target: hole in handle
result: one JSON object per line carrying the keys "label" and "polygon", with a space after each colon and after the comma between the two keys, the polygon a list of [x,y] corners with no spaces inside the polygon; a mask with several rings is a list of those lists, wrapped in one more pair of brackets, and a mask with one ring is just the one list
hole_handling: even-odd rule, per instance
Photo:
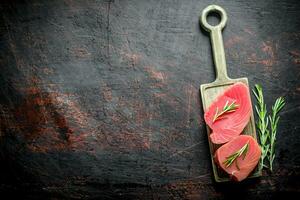
{"label": "hole in handle", "polygon": [[[214,29],[218,29],[218,28],[222,29],[225,27],[227,20],[227,15],[224,9],[219,6],[215,5],[209,5],[211,6],[207,6],[202,12],[201,19],[201,24],[204,29],[210,32],[211,31]],[[207,22],[207,19],[209,15],[212,16],[219,16],[220,20],[220,22],[216,25],[212,25]]]}
{"label": "hole in handle", "polygon": [[221,17],[219,13],[217,12],[209,12],[207,16],[207,21],[209,25],[214,26],[218,25],[221,21]]}

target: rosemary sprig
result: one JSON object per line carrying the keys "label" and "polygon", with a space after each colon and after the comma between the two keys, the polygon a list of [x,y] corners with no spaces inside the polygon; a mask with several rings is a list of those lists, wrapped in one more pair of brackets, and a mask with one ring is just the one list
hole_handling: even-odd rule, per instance
{"label": "rosemary sprig", "polygon": [[273,163],[275,156],[275,145],[277,130],[277,126],[280,118],[278,115],[278,114],[285,104],[285,101],[283,97],[279,97],[275,102],[275,103],[272,107],[272,114],[269,118],[271,128],[271,132],[269,140],[270,141],[269,156],[268,154],[269,160],[269,164],[271,173],[273,170]]}
{"label": "rosemary sprig", "polygon": [[256,98],[258,103],[255,107],[258,117],[256,124],[258,128],[258,133],[260,141],[260,144],[262,152],[260,160],[259,168],[260,170],[264,167],[268,167],[265,165],[264,166],[264,161],[268,154],[269,149],[268,138],[269,137],[268,122],[267,112],[266,105],[264,101],[263,92],[262,88],[260,85],[256,84],[255,86],[255,90],[253,90],[253,92]]}
{"label": "rosemary sprig", "polygon": [[243,156],[242,160],[243,159],[244,159],[249,149],[249,140],[242,148],[234,153],[227,157],[226,156],[226,160],[222,163],[225,164],[226,169],[228,167],[235,161],[237,169],[240,170],[240,168],[239,167],[236,159],[241,156]]}
{"label": "rosemary sprig", "polygon": [[235,101],[234,101],[230,104],[228,105],[229,102],[227,100],[226,103],[223,108],[221,112],[218,111],[218,107],[217,106],[216,112],[214,116],[213,121],[214,122],[219,119],[221,119],[221,116],[225,114],[226,113],[234,112],[238,107],[240,105],[235,104]]}
{"label": "rosemary sprig", "polygon": [[[265,168],[269,168],[272,173],[273,169],[273,163],[275,156],[275,145],[277,130],[278,123],[280,118],[278,115],[280,111],[284,106],[285,105],[285,101],[283,97],[278,97],[280,98],[276,99],[275,103],[272,107],[272,115],[267,116],[267,112],[266,105],[264,101],[263,92],[262,87],[256,83],[255,87],[255,91],[254,89],[253,92],[257,100],[258,105],[256,106],[255,106],[258,117],[259,117],[256,124],[258,129],[258,135],[260,140],[260,144],[262,152],[259,169]],[[265,163],[265,158],[267,158],[269,162],[269,163],[268,167]]]}

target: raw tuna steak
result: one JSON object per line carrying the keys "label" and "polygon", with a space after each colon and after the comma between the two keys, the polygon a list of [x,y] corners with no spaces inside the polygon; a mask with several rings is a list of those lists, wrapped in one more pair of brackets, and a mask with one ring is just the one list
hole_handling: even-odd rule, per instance
{"label": "raw tuna steak", "polygon": [[[245,179],[253,170],[257,165],[261,155],[261,150],[258,144],[254,138],[248,135],[240,135],[229,142],[221,146],[215,153],[215,160],[218,165],[231,176],[232,179],[236,181],[241,181]],[[245,150],[242,152],[239,150]],[[238,152],[239,154],[234,154]]]}
{"label": "raw tuna steak", "polygon": [[[212,129],[212,133],[210,134],[210,138],[213,143],[218,144],[226,143],[227,142],[241,134],[241,133],[249,121],[251,114],[252,110],[249,92],[248,88],[244,83],[238,82],[226,89],[223,94],[219,95],[213,103],[209,107],[205,113],[204,117],[207,124]],[[228,108],[228,112],[224,112],[224,108]]]}

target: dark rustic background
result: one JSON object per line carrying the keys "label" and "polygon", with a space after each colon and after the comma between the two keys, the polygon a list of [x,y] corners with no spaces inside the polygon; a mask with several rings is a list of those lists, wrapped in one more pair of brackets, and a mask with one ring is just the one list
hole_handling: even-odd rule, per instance
{"label": "dark rustic background", "polygon": [[[300,5],[299,1],[249,1],[147,0],[118,0],[113,1],[69,0],[2,1],[0,5],[0,84],[1,110],[0,155],[0,185],[1,199],[16,196],[29,199],[60,199],[64,198],[87,199],[218,199],[238,196],[249,199],[268,199],[300,194],[300,138],[299,134],[300,120]],[[202,109],[199,97],[199,84],[214,81],[214,71],[208,35],[200,29],[198,18],[202,10],[211,3],[217,3],[227,11],[229,20],[223,33],[229,74],[233,78],[248,76],[252,89],[255,82],[263,85],[267,104],[271,105],[278,96],[285,96],[287,104],[283,112],[278,133],[274,174],[264,173],[263,177],[236,184],[215,184],[213,179]]]}

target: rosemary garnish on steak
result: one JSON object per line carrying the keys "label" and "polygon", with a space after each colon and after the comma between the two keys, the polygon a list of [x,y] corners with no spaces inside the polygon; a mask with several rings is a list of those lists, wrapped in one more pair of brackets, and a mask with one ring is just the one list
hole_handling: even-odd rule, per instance
{"label": "rosemary garnish on steak", "polygon": [[239,170],[239,168],[238,164],[236,160],[238,157],[243,156],[243,160],[244,159],[249,149],[249,140],[242,148],[234,153],[227,157],[226,156],[226,160],[222,163],[225,164],[226,168],[230,166],[234,161],[236,161],[235,163],[238,170]]}
{"label": "rosemary garnish on steak", "polygon": [[217,106],[216,112],[213,119],[213,122],[216,122],[214,121],[224,118],[221,116],[227,113],[230,113],[236,111],[236,109],[237,109],[239,105],[236,104],[234,100],[230,105],[228,101],[226,101],[226,103],[223,108],[222,111],[219,112],[218,108]]}

